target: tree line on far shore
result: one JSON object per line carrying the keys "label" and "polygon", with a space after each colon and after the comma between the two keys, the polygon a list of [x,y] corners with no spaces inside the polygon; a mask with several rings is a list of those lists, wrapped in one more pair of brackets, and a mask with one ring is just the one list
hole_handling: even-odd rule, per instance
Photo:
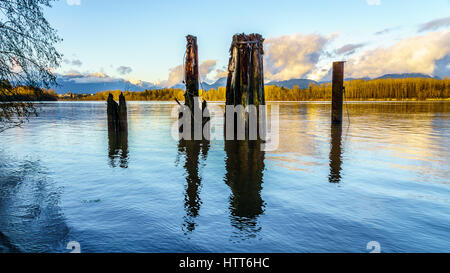
{"label": "tree line on far shore", "polygon": [[[345,100],[415,100],[438,99],[450,99],[450,78],[441,79],[409,78],[407,79],[387,79],[365,80],[354,80],[345,82]],[[312,84],[306,89],[301,89],[296,85],[292,89],[271,85],[265,86],[265,93],[266,101],[327,101],[331,100],[332,88],[332,83],[325,83],[321,84]],[[71,100],[94,101],[105,101],[111,92],[117,101],[122,90],[115,90],[99,92],[95,94],[73,94],[69,93],[63,96],[57,96],[53,90],[40,89],[23,87],[18,87],[17,93],[15,91],[16,100],[37,100],[41,101],[48,100]],[[172,101],[176,99],[180,101],[184,100],[184,91],[180,89],[164,88],[166,89],[148,90],[137,92],[127,91],[123,92],[127,101]],[[220,87],[217,89],[211,89],[207,91],[200,90],[200,96],[207,101],[225,101],[226,87]]]}
{"label": "tree line on far shore", "polygon": [[0,102],[19,102],[42,101],[54,101],[58,100],[58,97],[54,90],[50,89],[33,87],[24,86],[12,87],[9,83],[5,82],[0,82]]}

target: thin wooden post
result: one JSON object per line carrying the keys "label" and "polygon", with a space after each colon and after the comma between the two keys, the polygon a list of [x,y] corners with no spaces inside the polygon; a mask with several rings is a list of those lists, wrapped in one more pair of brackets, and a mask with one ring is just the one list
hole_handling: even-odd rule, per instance
{"label": "thin wooden post", "polygon": [[199,73],[198,58],[198,54],[197,37],[190,35],[186,36],[187,42],[186,50],[185,69],[185,83],[186,87],[185,98],[185,105],[188,106],[192,113],[194,113],[194,97],[199,97]]}
{"label": "thin wooden post", "polygon": [[337,124],[342,123],[343,112],[343,108],[344,78],[344,62],[334,62],[333,65],[332,88],[332,123]]}
{"label": "thin wooden post", "polygon": [[[245,109],[249,105],[255,105],[257,109],[261,105],[265,105],[264,85],[263,58],[264,51],[263,46],[264,38],[259,34],[235,34],[230,49],[230,56],[228,68],[228,76],[226,90],[226,105],[231,105],[235,106],[240,105]],[[249,136],[249,116],[247,112],[237,113],[237,117],[245,121],[246,135]],[[236,119],[234,122],[234,132],[236,135]],[[256,117],[259,121],[259,110]]]}
{"label": "thin wooden post", "polygon": [[[190,117],[185,117],[190,119],[191,134],[191,139],[195,139],[200,140],[203,136],[203,124],[201,116],[201,107],[197,99],[199,96],[199,73],[198,54],[197,37],[190,35],[186,36],[187,41],[185,57],[185,69],[184,73],[185,79],[186,91],[184,95],[185,97],[185,106],[189,108],[191,115]],[[184,131],[183,124],[180,128],[180,132]],[[180,120],[182,116],[180,112]]]}

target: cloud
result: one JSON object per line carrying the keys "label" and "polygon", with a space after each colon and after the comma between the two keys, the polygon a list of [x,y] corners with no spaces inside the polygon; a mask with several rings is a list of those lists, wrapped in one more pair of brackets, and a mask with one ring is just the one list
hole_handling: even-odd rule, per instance
{"label": "cloud", "polygon": [[68,5],[72,6],[77,5],[77,6],[81,5],[81,0],[68,0],[66,1]]}
{"label": "cloud", "polygon": [[[169,73],[168,80],[166,81],[162,81],[160,84],[165,87],[171,87],[177,84],[179,84],[183,82],[184,78],[184,65],[180,65],[169,69]],[[199,68],[200,80],[205,80],[204,78],[211,72],[213,71],[216,66],[217,62],[214,60],[206,60],[200,64]]]}
{"label": "cloud", "polygon": [[397,28],[387,28],[385,29],[384,29],[380,31],[374,33],[374,35],[381,35],[386,34],[396,29]]}
{"label": "cloud", "polygon": [[169,73],[168,80],[161,83],[162,85],[166,87],[170,87],[180,83],[184,80],[184,70],[182,65],[180,65],[169,69]]}
{"label": "cloud", "polygon": [[379,48],[368,50],[349,60],[346,66],[346,77],[352,77],[356,78],[365,77],[369,77],[373,78],[390,73],[416,73],[433,74],[438,66],[441,72],[448,65],[441,63],[449,60],[448,56],[450,53],[450,31],[446,31],[427,33],[429,34],[406,38],[387,48]]}
{"label": "cloud", "polygon": [[363,47],[366,44],[347,44],[342,47],[336,50],[336,53],[339,54],[351,55],[351,54],[355,53],[356,49]]}
{"label": "cloud", "polygon": [[81,72],[80,72],[77,70],[68,70],[70,71],[66,71],[64,75],[67,76],[80,76],[82,75]]}
{"label": "cloud", "polygon": [[133,70],[131,67],[125,66],[121,66],[117,68],[117,72],[122,75],[130,74]]}
{"label": "cloud", "polygon": [[216,60],[206,60],[200,64],[199,71],[201,79],[205,79],[203,78],[215,69],[214,68],[216,67]]}
{"label": "cloud", "polygon": [[117,78],[110,77],[109,75],[100,72],[88,73],[81,73],[75,70],[71,70],[62,75],[66,78],[71,80],[72,82],[80,84],[95,83],[104,83],[117,81]]}
{"label": "cloud", "polygon": [[226,69],[216,69],[216,80],[221,78],[228,77],[228,70]]}
{"label": "cloud", "polygon": [[79,60],[73,60],[72,63],[72,65],[77,66],[81,66],[82,64],[83,63]]}
{"label": "cloud", "polygon": [[372,6],[373,5],[377,5],[375,6],[381,5],[381,0],[366,0],[367,4]]}
{"label": "cloud", "polygon": [[435,30],[442,27],[449,27],[450,25],[450,17],[445,17],[447,18],[442,18],[430,21],[426,23],[421,25],[418,30],[418,32],[422,32],[430,30]]}
{"label": "cloud", "polygon": [[327,37],[321,35],[315,34],[301,35],[303,34],[295,34],[272,38],[268,38],[265,43],[265,78],[270,81],[277,80],[287,80],[295,78],[301,78],[306,76],[315,70],[320,57],[325,53],[324,50],[325,45],[337,35],[333,34]]}
{"label": "cloud", "polygon": [[63,62],[68,65],[78,66],[82,66],[82,62],[80,60],[76,59],[73,60],[65,59],[64,58]]}

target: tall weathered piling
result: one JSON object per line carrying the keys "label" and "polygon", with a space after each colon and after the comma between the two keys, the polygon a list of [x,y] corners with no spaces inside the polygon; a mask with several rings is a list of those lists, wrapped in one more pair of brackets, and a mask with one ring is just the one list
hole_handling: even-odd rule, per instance
{"label": "tall weathered piling", "polygon": [[332,88],[332,123],[337,124],[342,123],[343,109],[344,79],[344,62],[334,62],[333,65]]}
{"label": "tall weathered piling", "polygon": [[[261,105],[265,105],[263,66],[263,56],[264,52],[263,47],[264,38],[259,34],[251,34],[249,35],[241,34],[234,35],[230,49],[230,56],[228,68],[228,76],[226,90],[226,105],[238,106],[242,106],[236,114],[233,124],[227,124],[226,131],[234,127],[234,134],[236,134],[237,128],[237,119],[243,120],[245,124],[246,138],[249,134],[249,115],[245,110],[246,106],[253,105],[257,108]],[[256,116],[257,120],[260,120],[259,113],[257,110]]]}
{"label": "tall weathered piling", "polygon": [[[199,75],[198,54],[197,37],[190,35],[186,36],[187,41],[184,67],[185,65],[184,78],[184,82],[186,86],[186,90],[184,95],[185,99],[184,107],[188,108],[191,116],[183,117],[184,113],[180,113],[180,132],[183,132],[185,139],[188,135],[190,139],[202,140],[203,124],[201,114],[201,107],[197,98],[199,97]],[[190,127],[190,132],[185,129],[184,126]]]}
{"label": "tall weathered piling", "polygon": [[194,113],[194,97],[199,97],[199,75],[198,54],[197,37],[190,35],[186,36],[187,42],[186,48],[185,69],[185,83],[186,87],[185,98],[185,105],[188,106],[192,113]]}

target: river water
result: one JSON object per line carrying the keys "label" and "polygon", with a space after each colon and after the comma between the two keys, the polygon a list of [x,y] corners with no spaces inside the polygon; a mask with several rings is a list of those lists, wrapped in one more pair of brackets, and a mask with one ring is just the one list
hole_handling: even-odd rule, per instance
{"label": "river water", "polygon": [[341,128],[330,126],[330,103],[270,103],[279,105],[280,142],[277,150],[264,152],[256,144],[218,141],[181,142],[171,137],[171,128],[176,119],[170,115],[175,103],[163,102],[128,102],[129,128],[128,135],[114,137],[108,134],[106,118],[106,102],[70,103],[39,103],[41,115],[20,128],[10,129],[0,134],[0,252],[71,252],[65,248],[70,241],[79,242],[82,252],[368,252],[366,245],[375,240],[384,252],[450,252],[450,102],[352,102],[344,105],[344,122]]}

